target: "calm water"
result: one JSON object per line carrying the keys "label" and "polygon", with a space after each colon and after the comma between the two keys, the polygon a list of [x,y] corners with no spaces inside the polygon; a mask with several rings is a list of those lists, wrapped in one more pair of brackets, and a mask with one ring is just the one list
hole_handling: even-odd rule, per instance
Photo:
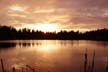
{"label": "calm water", "polygon": [[[25,65],[28,65],[33,68],[38,72],[84,72],[84,55],[87,48],[88,56],[88,67],[90,67],[91,66],[93,54],[94,51],[94,49],[96,53],[95,60],[94,68],[95,72],[105,72],[107,63],[108,51],[108,42],[95,41],[77,40],[72,41],[70,40],[16,40],[14,41],[8,41],[0,42],[0,58],[2,58],[4,62],[5,70],[6,68],[7,72],[12,72],[12,67],[15,67],[17,71],[15,72],[21,72],[23,69],[23,72],[33,72]],[[0,65],[0,72],[1,72],[1,63]]]}

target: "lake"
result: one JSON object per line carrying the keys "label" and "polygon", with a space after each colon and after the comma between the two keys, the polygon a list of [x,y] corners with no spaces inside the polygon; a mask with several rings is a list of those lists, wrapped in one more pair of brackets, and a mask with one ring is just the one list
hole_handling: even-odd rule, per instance
{"label": "lake", "polygon": [[[87,68],[90,69],[91,69],[92,64],[93,60],[93,54],[95,51],[94,62],[94,72],[104,72],[106,71],[108,55],[108,42],[97,41],[81,40],[11,40],[13,41],[9,40],[11,41],[0,41],[0,59],[3,59],[4,66],[7,72],[12,72],[12,68],[14,67],[16,71],[14,72],[32,72],[32,70],[33,68],[36,72],[84,72],[85,55],[87,51],[87,56],[88,60],[87,61],[88,63]],[[2,72],[2,68],[0,63],[0,72]],[[31,67],[32,69],[30,69]]]}

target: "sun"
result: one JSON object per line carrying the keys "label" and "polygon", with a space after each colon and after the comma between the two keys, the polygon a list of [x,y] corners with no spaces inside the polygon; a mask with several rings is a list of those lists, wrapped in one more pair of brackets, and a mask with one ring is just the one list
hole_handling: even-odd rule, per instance
{"label": "sun", "polygon": [[35,26],[35,30],[39,30],[45,32],[55,32],[57,29],[57,25],[53,24],[39,24]]}
{"label": "sun", "polygon": [[48,23],[40,23],[36,24],[27,24],[23,25],[22,29],[23,28],[29,28],[29,29],[41,31],[45,33],[48,32],[59,32],[59,25],[58,24]]}

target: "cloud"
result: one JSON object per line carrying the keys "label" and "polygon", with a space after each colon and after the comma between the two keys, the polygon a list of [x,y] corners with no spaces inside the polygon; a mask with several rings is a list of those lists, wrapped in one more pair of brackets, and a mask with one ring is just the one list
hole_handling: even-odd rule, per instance
{"label": "cloud", "polygon": [[107,2],[108,4],[108,0],[56,0],[56,3],[58,7],[63,8],[98,8],[96,7],[101,8],[107,8],[108,6]]}
{"label": "cloud", "polygon": [[0,10],[1,8],[0,15],[0,23],[5,25],[20,26],[20,25],[23,26],[23,24],[33,24],[35,25],[39,23],[54,23],[60,25],[60,29],[79,29],[91,29],[106,28],[104,27],[108,28],[108,10],[108,0],[1,0],[0,3]]}
{"label": "cloud", "polygon": [[108,28],[108,22],[107,17],[108,19],[108,12],[107,14],[108,10],[108,0],[56,0],[56,4],[57,4],[56,6],[58,15],[60,13],[62,15],[66,14],[70,17],[67,18],[71,20],[68,20],[66,25],[69,24],[68,26],[72,28],[85,28],[85,29],[89,28],[87,29],[94,28],[92,29],[96,28],[94,29],[101,28]]}

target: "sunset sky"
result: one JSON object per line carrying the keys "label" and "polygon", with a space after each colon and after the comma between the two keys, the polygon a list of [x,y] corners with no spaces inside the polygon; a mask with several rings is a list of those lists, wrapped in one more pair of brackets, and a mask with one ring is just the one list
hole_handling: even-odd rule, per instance
{"label": "sunset sky", "polygon": [[18,29],[20,28],[24,28],[24,27],[32,29],[43,29],[43,31],[45,26],[48,30],[51,30],[47,28],[47,24],[52,30],[52,31],[57,30],[76,30],[85,31],[97,29],[104,28],[108,28],[108,0],[0,0],[0,24],[3,25],[12,26]]}

